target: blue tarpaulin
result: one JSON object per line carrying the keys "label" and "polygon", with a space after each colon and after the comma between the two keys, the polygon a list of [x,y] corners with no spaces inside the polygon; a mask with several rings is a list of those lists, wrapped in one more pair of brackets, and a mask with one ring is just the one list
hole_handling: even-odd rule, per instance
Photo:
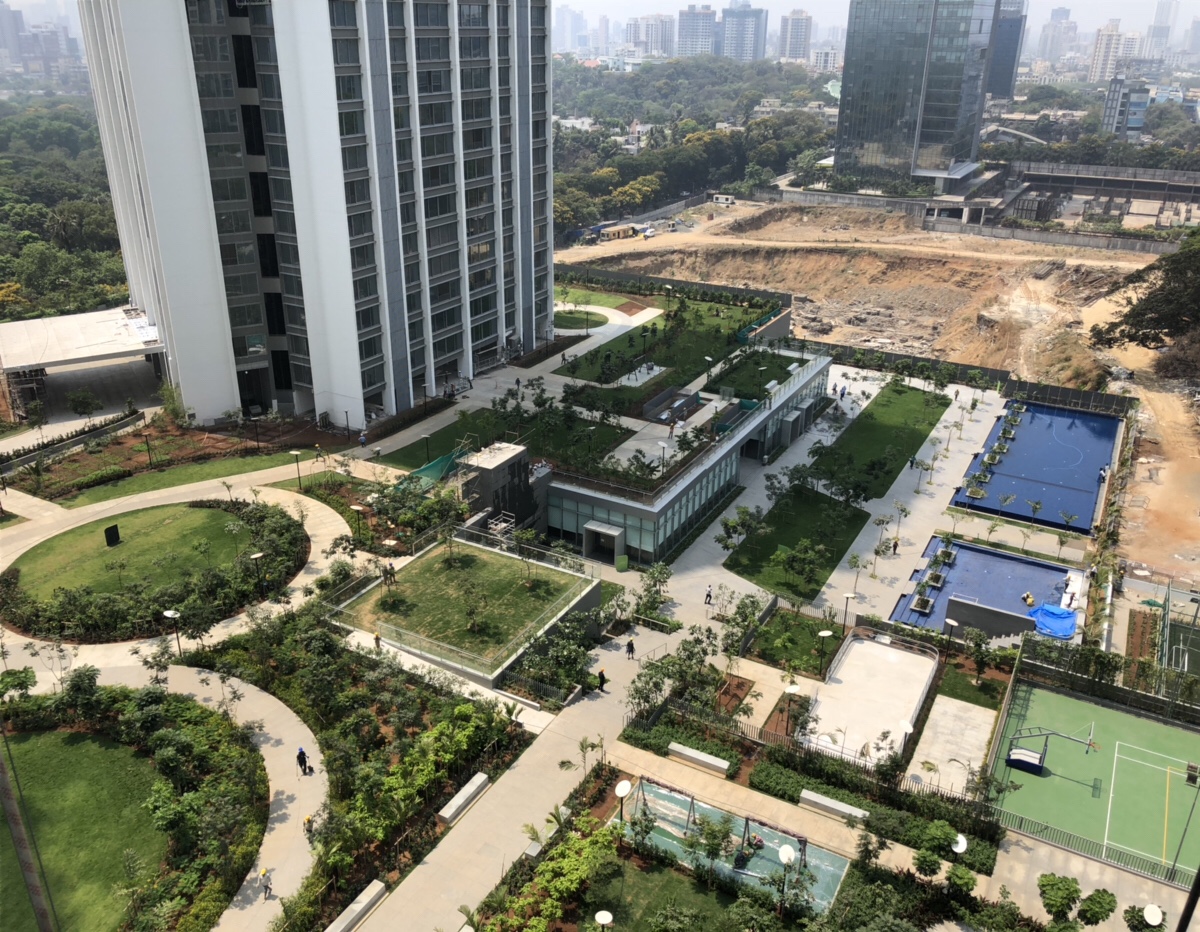
{"label": "blue tarpaulin", "polygon": [[1028,615],[1035,620],[1035,627],[1038,634],[1058,639],[1069,640],[1073,638],[1076,632],[1076,612],[1072,610],[1044,603],[1036,608],[1029,611]]}

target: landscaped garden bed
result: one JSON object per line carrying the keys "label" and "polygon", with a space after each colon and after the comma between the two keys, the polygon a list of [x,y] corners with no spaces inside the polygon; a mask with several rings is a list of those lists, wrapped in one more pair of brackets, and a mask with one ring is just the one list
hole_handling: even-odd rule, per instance
{"label": "landscaped garden bed", "polygon": [[729,388],[734,398],[760,400],[767,398],[767,384],[772,381],[781,383],[791,376],[789,367],[795,364],[803,365],[805,360],[766,351],[750,351],[735,358],[732,365],[713,377],[702,389],[706,392],[717,394]]}
{"label": "landscaped garden bed", "polygon": [[283,700],[316,734],[329,784],[329,802],[315,815],[312,842],[317,860],[299,892],[283,904],[288,932],[324,929],[373,879],[382,878],[393,885],[435,846],[446,829],[437,823],[436,813],[477,772],[487,772],[494,781],[533,740],[515,721],[515,708],[504,712],[493,702],[469,700],[452,691],[439,674],[421,677],[387,656],[346,650],[340,633],[325,623],[326,607],[314,603],[261,621],[213,649],[185,654],[185,663],[235,675]]}
{"label": "landscaped garden bed", "polygon": [[[750,657],[792,673],[819,679],[824,666],[830,662],[840,647],[843,636],[839,618],[816,619],[780,608],[757,632],[750,648]],[[833,632],[826,638],[817,637],[821,629]]]}
{"label": "landscaped garden bed", "polygon": [[[253,743],[253,732],[183,696],[168,694],[156,686],[138,690],[96,686],[96,668],[83,667],[66,676],[61,692],[53,696],[24,696],[3,704],[3,718],[16,734],[9,737],[59,922],[64,929],[173,928],[183,932],[205,932],[217,923],[255,861],[266,825],[270,792],[262,760]],[[5,928],[11,932],[36,929],[6,833],[0,848]]]}
{"label": "landscaped garden bed", "polygon": [[[309,557],[309,539],[301,523],[278,507],[247,501],[213,499],[140,510],[101,520],[61,533],[26,552],[0,575],[0,621],[29,636],[96,643],[180,632],[191,638],[202,637],[218,621],[235,614],[249,603],[282,595]],[[116,523],[123,542],[112,548],[106,545],[104,528]],[[179,612],[177,623],[163,614],[167,609]]]}

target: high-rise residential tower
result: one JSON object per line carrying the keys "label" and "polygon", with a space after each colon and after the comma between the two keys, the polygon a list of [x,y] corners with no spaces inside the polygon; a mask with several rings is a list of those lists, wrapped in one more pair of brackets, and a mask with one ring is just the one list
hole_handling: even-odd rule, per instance
{"label": "high-rise residential tower", "polygon": [[667,14],[652,14],[630,19],[625,25],[625,40],[627,44],[635,47],[642,56],[668,58],[675,56],[675,18]]}
{"label": "high-rise residential tower", "polygon": [[996,98],[1011,98],[1014,92],[1026,22],[1026,0],[1000,0],[1000,9],[993,36],[991,62],[988,74],[987,93]]}
{"label": "high-rise residential tower", "polygon": [[1130,34],[1120,33],[1120,19],[1112,19],[1097,33],[1088,78],[1089,83],[1109,82],[1126,61],[1139,57],[1143,37],[1136,33]]}
{"label": "high-rise residential tower", "polygon": [[681,57],[691,57],[701,55],[710,55],[714,53],[714,41],[716,21],[716,11],[709,5],[698,6],[691,3],[686,10],[679,10],[678,21],[677,54]]}
{"label": "high-rise residential tower", "polygon": [[1058,7],[1052,10],[1050,22],[1043,26],[1037,50],[1037,58],[1055,63],[1076,43],[1077,24],[1071,20],[1071,12],[1069,8]]}
{"label": "high-rise residential tower", "polygon": [[811,15],[801,9],[788,14],[784,14],[781,18],[779,41],[779,58],[792,62],[805,61],[809,58],[813,36],[813,21]]}
{"label": "high-rise residential tower", "polygon": [[735,0],[730,7],[722,11],[721,36],[721,55],[744,63],[764,59],[766,50],[767,20],[767,10],[758,8],[752,8],[748,0]]}
{"label": "high-rise residential tower", "polygon": [[835,150],[835,170],[844,173],[883,173],[934,178],[943,189],[974,171],[985,98],[984,89],[992,33],[999,8],[999,0],[851,0]]}
{"label": "high-rise residential tower", "polygon": [[548,142],[547,15],[544,0],[459,3],[368,0],[81,0],[85,42],[132,300],[145,311],[165,341],[168,376],[198,420],[207,421],[230,409],[310,412],[356,429],[371,417],[402,410],[511,353],[531,349],[547,332],[551,310],[551,172]]}
{"label": "high-rise residential tower", "polygon": [[1169,47],[1173,29],[1179,13],[1179,0],[1158,0],[1153,21],[1147,32],[1142,57],[1149,58],[1162,58]]}

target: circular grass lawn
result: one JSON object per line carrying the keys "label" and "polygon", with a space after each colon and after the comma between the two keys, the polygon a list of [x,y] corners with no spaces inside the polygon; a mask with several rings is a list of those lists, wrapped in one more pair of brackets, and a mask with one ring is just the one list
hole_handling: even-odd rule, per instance
{"label": "circular grass lawn", "polygon": [[[157,872],[166,850],[167,836],[155,830],[149,813],[143,808],[157,775],[149,759],[107,739],[73,732],[54,731],[9,736],[9,742],[27,805],[27,828],[38,848],[57,915],[62,929],[117,930],[124,914],[124,902],[111,894],[114,883],[125,884],[125,850],[135,850],[147,872]],[[0,832],[0,897],[4,932],[37,932],[37,927],[24,886],[8,828]]]}
{"label": "circular grass lawn", "polygon": [[608,318],[604,315],[597,312],[579,310],[577,311],[556,311],[554,315],[554,327],[561,329],[582,330],[604,326],[608,323]]}
{"label": "circular grass lawn", "polygon": [[[152,586],[174,581],[191,572],[230,563],[250,538],[245,528],[236,537],[225,530],[238,519],[219,508],[190,508],[185,504],[156,507],[105,518],[62,533],[30,549],[13,563],[20,571],[20,585],[38,600],[51,597],[55,589],[88,586],[97,592],[117,592],[128,582],[149,577]],[[105,545],[104,528],[117,523],[122,542],[113,548]],[[210,542],[208,555],[198,552],[194,546],[201,540]]]}

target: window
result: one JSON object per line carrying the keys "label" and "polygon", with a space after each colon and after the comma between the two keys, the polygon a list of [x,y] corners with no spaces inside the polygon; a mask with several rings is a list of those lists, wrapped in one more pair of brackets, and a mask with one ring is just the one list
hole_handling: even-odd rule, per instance
{"label": "window", "polygon": [[546,37],[543,35],[536,35],[531,37],[531,54],[535,56],[545,56]]}
{"label": "window", "polygon": [[196,77],[198,90],[198,94],[201,99],[230,98],[234,96],[233,78],[227,73],[197,73]]}
{"label": "window", "polygon": [[360,361],[365,361],[383,355],[383,344],[381,335],[376,335],[359,340],[359,351]]}
{"label": "window", "polygon": [[461,306],[456,306],[431,314],[431,331],[436,332],[442,331],[461,323]]}
{"label": "window", "polygon": [[381,363],[370,367],[361,371],[361,384],[363,391],[384,383],[384,367]]}
{"label": "window", "polygon": [[417,284],[420,280],[420,272],[421,270],[420,263],[416,261],[404,264],[404,276],[406,281],[411,284]]}
{"label": "window", "polygon": [[471,209],[486,206],[493,203],[493,187],[489,185],[479,187],[467,190],[465,198],[467,209]]}
{"label": "window", "polygon": [[360,75],[338,75],[336,79],[336,92],[338,101],[354,101],[362,99],[362,83]]}
{"label": "window", "polygon": [[497,57],[502,59],[509,58],[509,40],[508,36],[499,36],[497,39]]}
{"label": "window", "polygon": [[493,242],[490,240],[468,246],[468,263],[474,263],[490,259],[493,255]]}
{"label": "window", "polygon": [[414,25],[419,28],[442,28],[448,26],[448,6],[444,3],[419,3],[414,4]]}
{"label": "window", "polygon": [[546,107],[546,92],[536,92],[531,95],[532,107],[533,111],[545,111]]}
{"label": "window", "polygon": [[470,151],[485,148],[491,145],[491,127],[483,127],[480,128],[463,131],[463,145],[464,151]]}
{"label": "window", "polygon": [[393,72],[391,76],[392,90],[392,95],[402,97],[408,95],[409,91],[407,72]]}
{"label": "window", "polygon": [[310,357],[310,349],[308,341],[305,336],[297,334],[289,334],[287,340],[289,352],[299,356]]}
{"label": "window", "polygon": [[541,146],[534,149],[532,162],[535,167],[545,167],[547,158],[546,154],[547,150],[545,146]]}
{"label": "window", "polygon": [[246,210],[219,210],[215,212],[217,229],[219,234],[245,233],[250,231],[251,227],[250,213]]}
{"label": "window", "polygon": [[423,177],[425,188],[431,188],[454,183],[454,176],[453,165],[449,164],[438,165],[426,167],[423,172]]}
{"label": "window", "polygon": [[464,162],[464,178],[469,181],[474,179],[490,177],[492,173],[492,158],[489,156],[479,158],[469,159]]}
{"label": "window", "polygon": [[[292,381],[289,363],[289,354],[285,351],[272,350],[270,353],[273,383],[276,390],[281,391],[292,391]],[[254,10],[259,9],[256,7],[252,9],[252,16]]]}
{"label": "window", "polygon": [[488,36],[465,36],[460,38],[460,58],[465,59],[487,59],[490,54]]}
{"label": "window", "polygon": [[359,64],[359,47],[357,39],[332,39],[333,51],[335,65],[352,65]]}
{"label": "window", "polygon": [[457,225],[453,223],[427,229],[426,238],[428,247],[432,249],[440,247],[457,241]]}
{"label": "window", "polygon": [[430,70],[417,70],[417,88],[419,94],[448,93],[451,89],[450,73],[448,69],[434,69]]}
{"label": "window", "polygon": [[263,127],[266,133],[274,135],[286,135],[284,115],[282,110],[270,109],[263,109],[261,112]]}
{"label": "window", "polygon": [[368,167],[367,145],[355,145],[342,148],[342,155],[343,171],[349,171],[362,170]]}
{"label": "window", "polygon": [[273,200],[288,203],[292,203],[292,192],[289,178],[273,177],[270,180],[270,192]]}
{"label": "window", "polygon": [[494,319],[472,326],[471,331],[472,342],[477,343],[481,341],[495,336],[498,331],[498,322]]}
{"label": "window", "polygon": [[237,275],[225,275],[224,280],[227,297],[232,297],[248,295],[256,295],[258,291],[258,276],[252,273]]}
{"label": "window", "polygon": [[277,292],[268,292],[263,294],[266,314],[267,328],[268,335],[282,335],[286,334],[284,311],[282,300],[282,295]]}
{"label": "window", "polygon": [[211,185],[214,202],[237,201],[244,201],[247,197],[245,180],[241,178],[227,178],[225,179],[212,179]]}
{"label": "window", "polygon": [[416,231],[402,234],[402,249],[403,255],[407,258],[418,254],[418,237]]}
{"label": "window", "polygon": [[273,27],[273,12],[269,6],[259,5],[250,6],[249,17],[252,26]]}
{"label": "window", "polygon": [[377,277],[373,274],[371,275],[354,281],[354,299],[357,301],[376,296],[378,294]]}
{"label": "window", "polygon": [[260,64],[274,64],[277,60],[275,42],[272,37],[253,37],[253,43],[255,58],[256,62]]}
{"label": "window", "polygon": [[356,310],[357,330],[362,331],[371,329],[380,326],[380,312],[378,304]]}
{"label": "window", "polygon": [[290,166],[287,149],[286,145],[274,144],[268,144],[266,147],[268,167],[279,169],[288,169]]}
{"label": "window", "polygon": [[252,39],[249,35],[232,35],[232,43],[233,57],[238,88],[254,88],[258,84],[255,64]]}
{"label": "window", "polygon": [[456,209],[456,196],[453,192],[432,197],[426,198],[424,202],[425,216],[430,219],[441,216],[454,213]]}
{"label": "window", "polygon": [[375,250],[374,245],[369,243],[359,246],[355,246],[351,248],[351,264],[352,270],[357,271],[372,265],[375,263]]}
{"label": "window", "polygon": [[274,215],[275,220],[276,232],[281,233],[295,235],[296,231],[295,216],[291,211],[276,211]]}
{"label": "window", "polygon": [[330,0],[329,9],[330,26],[336,28],[357,28],[355,4],[352,2],[346,2],[346,0]]}
{"label": "window", "polygon": [[313,383],[312,371],[310,366],[292,361],[291,364],[292,377],[295,383],[304,386],[311,387]]}
{"label": "window", "polygon": [[218,63],[229,62],[231,58],[229,39],[225,36],[212,36],[192,35],[192,52],[194,61],[198,63]]}
{"label": "window", "polygon": [[281,289],[283,294],[294,297],[303,297],[303,292],[302,279],[298,274],[289,274],[280,275],[281,285]]}
{"label": "window", "polygon": [[457,273],[459,268],[459,255],[456,250],[439,256],[431,257],[428,261],[428,272],[430,280],[450,273]]}
{"label": "window", "polygon": [[490,69],[486,67],[463,67],[461,71],[461,89],[465,91],[490,89]]}
{"label": "window", "polygon": [[361,110],[339,111],[339,130],[342,137],[357,135],[361,135],[365,133],[365,126],[364,111]]}
{"label": "window", "polygon": [[370,188],[368,179],[358,179],[356,180],[346,181],[344,185],[346,202],[348,206],[357,204],[370,202]]}
{"label": "window", "polygon": [[354,237],[366,235],[372,233],[372,214],[369,212],[357,213],[348,216],[348,228],[350,237]]}
{"label": "window", "polygon": [[399,194],[408,194],[414,192],[414,173],[411,169],[397,172],[397,189]]}
{"label": "window", "polygon": [[474,291],[480,288],[494,284],[495,280],[495,269],[493,265],[470,273],[468,281],[470,289]]}
{"label": "window", "polygon": [[544,244],[547,240],[547,225],[544,223],[534,225],[534,240],[535,244]]}
{"label": "window", "polygon": [[511,97],[508,95],[503,95],[499,97],[499,115],[502,117],[509,117],[511,113]]}
{"label": "window", "polygon": [[497,296],[494,292],[489,294],[473,298],[470,302],[470,313],[473,318],[485,315],[494,312],[497,308]]}
{"label": "window", "polygon": [[406,311],[409,313],[419,312],[422,308],[420,292],[414,292],[406,295]]}
{"label": "window", "polygon": [[394,63],[398,63],[406,61],[407,53],[407,49],[405,40],[401,38],[393,38],[389,40],[389,46],[391,55],[391,59]]}
{"label": "window", "polygon": [[224,12],[221,0],[216,0],[215,15],[211,0],[186,0],[187,17],[189,24],[200,24],[205,25],[215,22],[221,24],[225,23]]}
{"label": "window", "polygon": [[416,222],[416,211],[414,202],[409,201],[400,204],[400,216],[402,224],[411,224]]}
{"label": "window", "polygon": [[494,212],[490,212],[480,215],[468,217],[466,223],[468,237],[474,236],[494,231],[494,224],[495,216]]}
{"label": "window", "polygon": [[252,334],[248,335],[234,335],[232,341],[235,357],[240,358],[251,356],[263,355],[266,353],[265,336],[260,334]]}
{"label": "window", "polygon": [[407,137],[396,140],[396,156],[398,165],[412,161],[412,139]]}
{"label": "window", "polygon": [[510,70],[508,66],[502,66],[498,68],[498,86],[502,88],[508,88],[510,83],[509,78]]}
{"label": "window", "polygon": [[445,60],[449,58],[449,37],[417,37],[416,42],[416,56],[418,61],[432,61]]}
{"label": "window", "polygon": [[274,234],[258,234],[256,238],[258,249],[260,275],[265,278],[273,278],[279,276],[278,258],[275,238]]}
{"label": "window", "polygon": [[[547,173],[543,171],[536,174],[534,178],[534,189],[536,193],[545,194],[547,189]],[[540,163],[535,159],[535,164],[544,164],[544,160]]]}
{"label": "window", "polygon": [[501,174],[510,174],[512,170],[512,157],[511,153],[505,153],[501,155]]}
{"label": "window", "polygon": [[441,358],[462,349],[463,343],[463,338],[461,333],[459,333],[434,342],[433,347],[434,355],[435,359]]}
{"label": "window", "polygon": [[452,106],[449,102],[438,102],[419,105],[419,120],[422,127],[453,123]]}
{"label": "window", "polygon": [[259,78],[260,97],[263,99],[272,99],[277,100],[281,99],[281,88],[278,75],[271,73],[263,73]]}
{"label": "window", "polygon": [[202,127],[205,134],[216,133],[239,133],[239,127],[236,109],[215,109],[213,110],[202,110]]}
{"label": "window", "polygon": [[256,260],[254,246],[248,243],[226,243],[219,246],[222,265],[227,267],[232,266],[253,264]]}
{"label": "window", "polygon": [[497,13],[497,25],[502,28],[507,28],[509,24],[509,13],[507,4],[502,4],[498,6]]}
{"label": "window", "polygon": [[238,328],[260,326],[262,322],[262,309],[259,303],[249,303],[228,308],[231,327]]}
{"label": "window", "polygon": [[536,5],[530,6],[530,19],[532,28],[544,28],[546,24],[545,21],[545,7]]}
{"label": "window", "polygon": [[459,3],[459,26],[463,28],[488,28],[488,14],[486,4],[468,3]]}
{"label": "window", "polygon": [[387,7],[387,20],[389,28],[396,29],[404,29],[403,0],[388,0]]}
{"label": "window", "polygon": [[462,117],[464,121],[487,119],[491,117],[490,106],[490,100],[487,98],[472,98],[463,100],[461,105]]}
{"label": "window", "polygon": [[276,249],[278,262],[283,265],[299,266],[299,260],[298,246],[293,244],[281,242],[276,242]]}
{"label": "window", "polygon": [[426,158],[453,154],[453,133],[443,133],[421,137],[421,155]]}
{"label": "window", "polygon": [[511,124],[501,124],[500,129],[500,142],[502,146],[506,146],[511,145]]}
{"label": "window", "polygon": [[305,309],[301,306],[293,304],[287,304],[285,308],[287,323],[290,326],[302,328],[306,327],[306,316]]}
{"label": "window", "polygon": [[460,280],[456,278],[435,285],[431,285],[429,289],[431,306],[447,301],[459,298],[461,294],[461,287]]}
{"label": "window", "polygon": [[394,117],[396,129],[406,129],[410,128],[410,107],[407,105],[399,105],[394,107]]}
{"label": "window", "polygon": [[544,141],[546,122],[544,119],[532,120],[532,136],[535,141]]}
{"label": "window", "polygon": [[247,155],[260,156],[265,155],[263,132],[260,108],[256,105],[242,105],[241,112],[244,134],[245,149]]}

